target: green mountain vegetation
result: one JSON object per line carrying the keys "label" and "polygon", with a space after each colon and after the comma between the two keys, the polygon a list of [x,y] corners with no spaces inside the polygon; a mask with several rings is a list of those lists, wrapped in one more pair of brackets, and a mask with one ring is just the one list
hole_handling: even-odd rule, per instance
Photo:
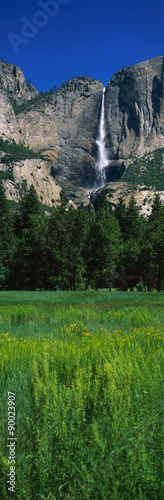
{"label": "green mountain vegetation", "polygon": [[35,97],[25,101],[23,103],[19,104],[12,98],[10,98],[10,101],[13,107],[14,111],[14,112],[16,116],[25,111],[30,109],[32,105],[37,105],[39,101],[40,101],[42,96],[40,94]]}
{"label": "green mountain vegetation", "polygon": [[28,147],[24,147],[26,146],[19,144],[17,144],[13,141],[11,144],[8,140],[4,141],[1,137],[0,139],[0,152],[5,152],[6,154],[0,158],[1,163],[9,164],[13,162],[17,162],[18,161],[27,159],[38,158],[42,159],[42,158],[41,154],[35,152]]}
{"label": "green mountain vegetation", "polygon": [[164,190],[164,166],[163,162],[164,148],[157,149],[152,153],[144,155],[144,157],[134,160],[125,171],[122,179],[127,182],[135,184],[144,184],[150,187],[154,187],[159,190]]}
{"label": "green mountain vegetation", "polygon": [[8,179],[12,181],[14,181],[13,173],[9,171],[5,172],[7,171],[0,170],[0,184],[2,180],[6,180]]}

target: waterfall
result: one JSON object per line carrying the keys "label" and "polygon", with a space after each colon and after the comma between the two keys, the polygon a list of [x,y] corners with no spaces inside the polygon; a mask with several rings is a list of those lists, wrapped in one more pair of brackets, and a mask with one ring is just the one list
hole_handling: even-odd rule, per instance
{"label": "waterfall", "polygon": [[96,164],[97,174],[97,184],[101,187],[104,185],[106,180],[105,169],[108,165],[108,161],[107,154],[105,147],[105,116],[104,109],[105,91],[105,87],[103,90],[102,101],[101,112],[99,126],[99,130],[98,137],[96,141],[96,143],[98,146],[98,160]]}

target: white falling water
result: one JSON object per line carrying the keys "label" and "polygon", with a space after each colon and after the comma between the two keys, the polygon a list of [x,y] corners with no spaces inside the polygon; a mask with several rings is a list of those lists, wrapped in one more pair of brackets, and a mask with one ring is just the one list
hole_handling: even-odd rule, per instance
{"label": "white falling water", "polygon": [[108,165],[108,161],[107,154],[105,147],[105,124],[104,107],[105,91],[105,87],[103,90],[102,101],[101,112],[99,126],[99,133],[96,142],[98,146],[98,160],[96,164],[97,172],[97,181],[101,188],[105,183],[106,178],[105,173],[105,169]]}

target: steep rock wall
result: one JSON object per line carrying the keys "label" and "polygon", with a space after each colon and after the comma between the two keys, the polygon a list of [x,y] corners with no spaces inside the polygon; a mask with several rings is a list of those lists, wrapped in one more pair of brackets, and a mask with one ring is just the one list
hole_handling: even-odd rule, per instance
{"label": "steep rock wall", "polygon": [[146,153],[153,150],[164,146],[164,57],[158,57],[118,71],[109,82],[106,89],[105,98],[106,141],[106,145],[109,161],[108,180],[116,180],[119,175],[119,171],[123,173],[124,167],[128,165],[128,158],[136,156],[142,156]]}
{"label": "steep rock wall", "polygon": [[[6,64],[0,61],[0,135],[5,139],[28,146],[35,151],[41,152],[44,158],[48,176],[51,175],[55,191],[56,181],[64,185],[65,180],[77,187],[93,189],[96,177],[97,146],[96,141],[98,133],[99,121],[101,108],[103,84],[91,78],[85,76],[70,80],[56,92],[31,100],[39,95],[37,90],[30,84],[25,81],[22,71],[18,68],[11,64]],[[164,147],[164,57],[159,57],[118,71],[109,82],[105,92],[105,112],[106,146],[109,162],[106,174],[106,181],[117,181],[122,178],[125,168],[129,165],[133,165],[133,159],[143,155],[157,148]],[[18,116],[14,111],[14,103],[18,106],[23,105]],[[29,178],[26,168],[24,172],[25,178]],[[27,164],[31,176],[31,163]],[[43,196],[41,188],[39,188],[40,196]],[[25,105],[31,101],[30,108]],[[49,199],[46,193],[43,198]]]}
{"label": "steep rock wall", "polygon": [[13,107],[13,103],[20,104],[25,101],[30,100],[38,95],[38,91],[34,87],[33,85],[27,85],[24,76],[22,72],[19,68],[12,64],[5,63],[0,59],[0,137],[3,137],[4,140],[12,140],[14,139],[16,143],[22,143],[22,138],[14,111]]}
{"label": "steep rock wall", "polygon": [[95,163],[97,155],[97,148],[96,141],[101,104],[103,84],[92,79],[78,79],[68,81],[66,88],[59,90],[47,99],[42,99],[35,110],[34,106],[30,111],[18,115],[17,120],[24,139],[24,143],[36,151],[40,151],[44,154],[45,158],[51,160],[52,168],[52,174],[55,176],[61,176],[65,177],[76,185],[92,185],[95,177]]}
{"label": "steep rock wall", "polygon": [[14,101],[15,100],[20,103],[24,100],[28,100],[38,95],[38,92],[32,84],[28,85],[20,68],[19,68],[14,65],[9,63],[4,63],[1,59],[0,62],[0,88],[3,88],[10,96],[11,98],[13,94]]}
{"label": "steep rock wall", "polygon": [[[6,193],[7,198],[14,201],[18,202],[22,194],[24,186],[26,185],[29,190],[30,185],[33,184],[35,188],[41,202],[45,205],[51,206],[56,206],[59,200],[61,188],[54,180],[50,174],[47,167],[47,162],[39,159],[26,159],[14,163],[12,167],[12,171],[14,182],[10,179],[2,180]],[[8,171],[6,165],[0,163],[0,170],[6,172]]]}

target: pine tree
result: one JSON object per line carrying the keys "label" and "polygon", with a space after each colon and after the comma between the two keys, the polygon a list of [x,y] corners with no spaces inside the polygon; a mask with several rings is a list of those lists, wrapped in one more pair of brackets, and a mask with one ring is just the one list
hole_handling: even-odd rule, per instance
{"label": "pine tree", "polygon": [[10,276],[13,258],[14,253],[15,249],[15,242],[13,224],[13,219],[10,213],[9,208],[8,202],[6,198],[5,191],[2,185],[0,183],[0,288],[8,288],[10,283]]}
{"label": "pine tree", "polygon": [[111,285],[114,280],[116,275],[116,271],[119,260],[119,256],[121,245],[121,235],[119,225],[113,214],[109,212],[104,209],[100,209],[97,213],[92,225],[90,235],[90,256],[89,267],[88,272],[90,276],[90,281],[96,288],[109,287],[111,288]]}
{"label": "pine tree", "polygon": [[106,191],[102,190],[100,195],[98,199],[98,206],[97,211],[103,210],[108,211],[110,210],[109,205],[109,204],[106,197],[105,192]]}
{"label": "pine tree", "polygon": [[31,185],[28,191],[26,188],[19,205],[18,212],[16,216],[15,226],[17,237],[17,247],[13,269],[13,281],[15,280],[16,287],[23,289],[34,289],[37,287],[43,286],[44,280],[44,266],[45,238],[45,227],[46,229],[45,218],[37,194],[33,185]]}
{"label": "pine tree", "polygon": [[162,288],[162,282],[164,275],[164,207],[162,204],[159,194],[158,193],[155,197],[152,208],[152,212],[149,218],[148,225],[148,230],[147,239],[151,245],[150,261],[151,267],[151,280],[152,286],[156,288],[159,292]]}
{"label": "pine tree", "polygon": [[123,201],[122,197],[120,197],[115,209],[115,216],[119,223],[120,228],[123,236],[123,238],[125,238],[126,230],[126,207],[124,202]]}
{"label": "pine tree", "polygon": [[130,199],[129,204],[126,210],[125,227],[125,235],[126,239],[129,239],[130,237],[134,237],[138,236],[139,232],[140,225],[139,214],[139,207],[138,207],[134,197],[133,194]]}

